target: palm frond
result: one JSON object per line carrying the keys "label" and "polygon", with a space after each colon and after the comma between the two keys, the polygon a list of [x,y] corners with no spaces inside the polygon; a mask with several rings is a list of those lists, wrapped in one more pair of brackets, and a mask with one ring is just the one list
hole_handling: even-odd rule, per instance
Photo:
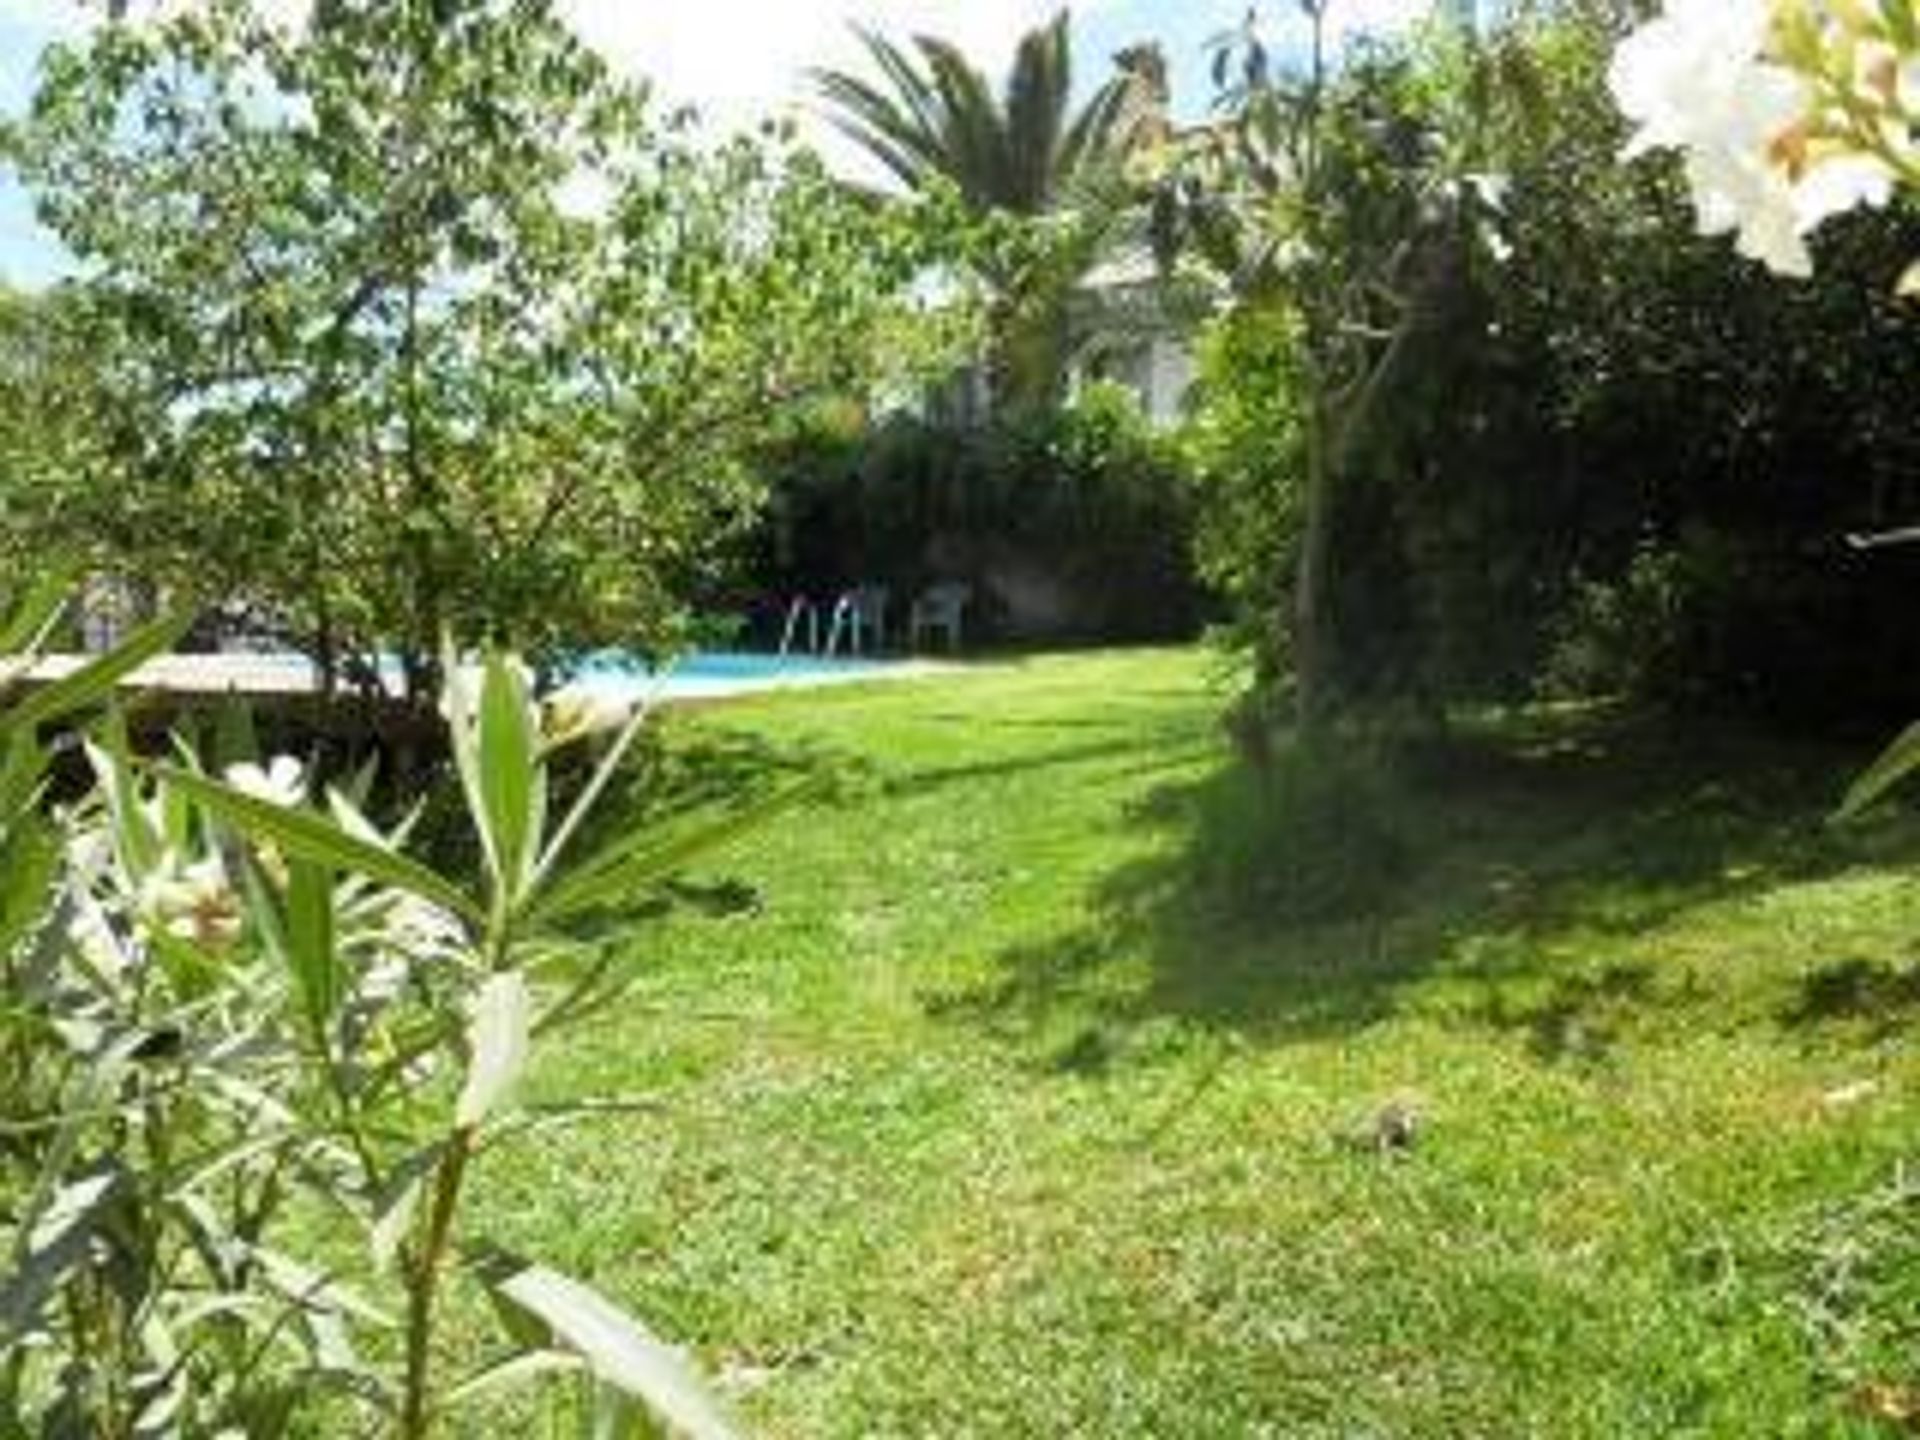
{"label": "palm frond", "polygon": [[1004,104],[1008,167],[1013,190],[1019,195],[1024,210],[1035,213],[1050,207],[1061,172],[1057,167],[1071,90],[1071,55],[1066,11],[1061,11],[1050,24],[1029,33],[1021,40],[1008,81]]}
{"label": "palm frond", "polygon": [[1009,165],[1009,151],[1004,117],[986,79],[957,47],[936,37],[918,36],[915,42],[927,63],[929,75],[939,102],[948,154],[953,168],[948,174],[966,197],[982,206],[1021,210]]}
{"label": "palm frond", "polygon": [[922,188],[932,174],[941,171],[943,158],[938,146],[893,105],[889,98],[855,76],[818,71],[812,79],[829,106],[828,121],[858,144],[911,189]]}
{"label": "palm frond", "polygon": [[972,206],[1034,216],[1057,209],[1072,196],[1081,172],[1117,156],[1153,98],[1144,94],[1142,77],[1131,72],[1106,83],[1077,114],[1072,112],[1071,38],[1068,11],[1062,10],[1049,22],[1022,37],[1002,95],[957,46],[933,36],[917,35],[909,48],[895,44],[870,28],[854,27],[878,79],[823,69],[810,74],[833,123],[909,188],[924,188],[935,176],[951,182]]}

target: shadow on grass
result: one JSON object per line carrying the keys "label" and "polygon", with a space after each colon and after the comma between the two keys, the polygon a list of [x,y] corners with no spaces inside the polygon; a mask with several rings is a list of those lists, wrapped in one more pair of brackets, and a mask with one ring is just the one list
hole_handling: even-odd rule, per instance
{"label": "shadow on grass", "polygon": [[1835,1023],[1866,1022],[1876,1038],[1891,1033],[1910,1021],[1920,1009],[1920,967],[1893,965],[1880,960],[1855,957],[1835,961],[1804,976],[1781,1014],[1782,1023],[1798,1029]]}
{"label": "shadow on grass", "polygon": [[[1616,942],[1652,934],[1689,912],[1854,869],[1920,858],[1920,834],[1908,823],[1839,832],[1823,822],[1858,755],[1726,729],[1680,729],[1651,720],[1589,712],[1488,723],[1386,766],[1364,759],[1366,784],[1340,773],[1260,799],[1261,778],[1227,763],[1206,777],[1149,791],[1130,818],[1161,836],[1153,856],[1106,875],[1089,898],[1090,921],[1077,931],[1003,952],[989,981],[928,1000],[930,1010],[1054,1049],[1053,1067],[1082,1074],[1107,1067],[1135,1028],[1168,1019],[1231,1032],[1255,1043],[1355,1034],[1402,1011],[1416,986],[1446,1020],[1516,1034],[1546,1063],[1604,1064],[1637,1014],[1707,1003],[1711,984],[1684,966],[1669,973],[1609,953]],[[1884,1014],[1920,1006],[1920,974],[1870,966],[1814,975],[1791,1023],[1811,1024],[1853,1008]]]}
{"label": "shadow on grass", "polygon": [[[574,864],[588,866],[625,849],[670,848],[676,838],[751,809],[797,786],[808,786],[807,803],[825,809],[850,804],[875,783],[870,767],[858,759],[821,746],[776,745],[749,733],[712,729],[685,743],[668,743],[655,735],[623,765],[570,848]],[[635,924],[660,920],[678,910],[718,919],[755,912],[761,905],[756,887],[725,872],[732,843],[751,840],[751,826],[709,854],[698,855],[700,878],[672,874],[596,908],[570,927],[580,939],[612,938]],[[585,782],[585,768],[552,803],[554,812],[562,812]]]}
{"label": "shadow on grass", "polygon": [[[959,784],[1010,778],[1065,767],[1096,765],[1111,761],[1130,761],[1122,773],[1149,774],[1189,765],[1206,757],[1212,744],[1206,736],[1197,736],[1190,725],[1163,725],[1144,735],[1138,732],[1117,734],[1113,739],[1063,746],[1039,752],[1025,751],[1002,758],[919,768],[887,777],[885,788],[891,793],[911,795]],[[982,728],[1010,722],[985,722]]]}

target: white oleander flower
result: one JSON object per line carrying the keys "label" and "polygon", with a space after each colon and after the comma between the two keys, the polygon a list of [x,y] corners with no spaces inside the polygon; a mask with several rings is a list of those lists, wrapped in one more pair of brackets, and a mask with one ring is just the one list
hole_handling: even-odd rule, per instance
{"label": "white oleander flower", "polygon": [[1878,156],[1862,153],[1843,153],[1812,161],[1793,188],[1795,214],[1802,234],[1812,231],[1829,218],[1863,205],[1875,208],[1884,207],[1891,200],[1898,178],[1891,166]]}
{"label": "white oleander flower", "polygon": [[1806,277],[1813,267],[1803,236],[1812,227],[1803,216],[1836,198],[1837,189],[1830,183],[1802,202],[1788,169],[1788,148],[1813,107],[1813,89],[1798,74],[1762,58],[1772,14],[1766,0],[1675,0],[1664,13],[1627,37],[1615,53],[1608,82],[1617,103],[1637,127],[1625,151],[1628,158],[1659,148],[1681,149],[1701,234],[1735,233],[1738,251],[1780,273]]}
{"label": "white oleander flower", "polygon": [[549,745],[557,747],[591,735],[622,728],[632,719],[636,706],[635,699],[616,694],[603,687],[588,686],[575,682],[551,693],[544,702],[543,732]]}
{"label": "white oleander flower", "polygon": [[241,904],[221,863],[212,857],[185,864],[171,854],[141,884],[137,900],[139,911],[149,922],[173,937],[210,949],[224,948],[238,938],[241,928]]}
{"label": "white oleander flower", "polygon": [[1767,0],[1672,0],[1665,12],[1624,38],[1609,68],[1609,86],[1619,107],[1638,126],[1625,151],[1629,158],[1660,148],[1691,148],[1724,139],[1728,119],[1763,49],[1771,17]]}
{"label": "white oleander flower", "polygon": [[306,797],[306,781],[303,765],[292,757],[283,755],[272,758],[265,767],[250,761],[226,767],[225,778],[229,785],[247,795],[287,808],[293,808],[302,804]]}
{"label": "white oleander flower", "polygon": [[[1630,158],[1656,148],[1681,150],[1701,234],[1734,233],[1738,251],[1779,273],[1804,278],[1813,272],[1806,237],[1827,220],[1851,208],[1886,205],[1901,178],[1894,163],[1866,146],[1846,142],[1850,106],[1823,109],[1811,62],[1779,63],[1768,47],[1793,19],[1777,0],[1673,0],[1665,12],[1622,41],[1609,71],[1609,86],[1617,102],[1636,127],[1625,153]],[[1852,51],[1854,101],[1883,108],[1884,118],[1874,122],[1895,157],[1915,153],[1906,100],[1920,96],[1920,69],[1883,42],[1865,40]],[[1823,11],[1812,19],[1829,27],[1837,21]]]}

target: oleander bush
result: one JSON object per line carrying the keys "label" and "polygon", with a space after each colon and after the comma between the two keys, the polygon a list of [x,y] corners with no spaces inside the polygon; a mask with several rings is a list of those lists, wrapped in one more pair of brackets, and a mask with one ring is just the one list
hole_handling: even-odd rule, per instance
{"label": "oleander bush", "polygon": [[[629,898],[754,820],[746,811],[651,842],[643,829],[577,856],[582,826],[646,722],[577,691],[536,699],[527,671],[511,656],[446,657],[443,705],[459,788],[482,862],[475,877],[436,871],[409,855],[410,818],[381,825],[364,804],[371,775],[321,789],[294,758],[250,759],[246,726],[228,723],[209,757],[180,742],[168,756],[138,757],[107,694],[120,675],[177,639],[185,624],[166,621],[61,684],[35,691],[0,714],[0,981],[0,1059],[8,1074],[0,1130],[0,1434],[427,1434],[457,1426],[468,1405],[544,1381],[594,1434],[642,1433],[657,1420],[690,1435],[727,1434],[727,1424],[679,1353],[586,1284],[492,1245],[462,1223],[477,1164],[530,1130],[620,1109],[620,1097],[532,1109],[515,1098],[531,1050],[619,996],[633,977],[567,926],[611,898]],[[93,785],[72,803],[48,803],[46,725],[102,711],[78,733]],[[485,1353],[449,1344],[442,1325],[455,1286],[483,1293],[499,1322]],[[586,784],[562,807],[551,780],[558,759],[589,744],[602,747]],[[40,627],[32,615],[11,628],[9,654]]]}

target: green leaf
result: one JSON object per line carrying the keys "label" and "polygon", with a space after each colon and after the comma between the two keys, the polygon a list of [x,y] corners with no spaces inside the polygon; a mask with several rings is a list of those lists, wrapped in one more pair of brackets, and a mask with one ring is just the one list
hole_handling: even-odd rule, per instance
{"label": "green leaf", "polygon": [[91,707],[113,691],[120,681],[149,660],[170,651],[189,629],[195,616],[186,611],[143,626],[112,651],[86,663],[72,673],[29,694],[21,702],[0,714],[0,734],[15,730],[29,730]]}
{"label": "green leaf", "polygon": [[344,990],[337,950],[334,899],[334,875],[327,867],[300,858],[290,863],[287,892],[285,936],[287,955],[301,1001],[324,1049],[326,1034],[339,1008]]}
{"label": "green leaf", "polygon": [[409,1156],[396,1166],[375,1198],[369,1233],[370,1249],[375,1266],[384,1270],[397,1255],[426,1189],[426,1182],[435,1170],[445,1149],[445,1142],[436,1141]]}
{"label": "green leaf", "polygon": [[38,1327],[43,1306],[68,1272],[84,1260],[94,1232],[103,1222],[107,1212],[128,1186],[128,1177],[116,1162],[104,1162],[82,1178],[54,1188],[45,1207],[20,1234],[14,1265],[9,1273],[0,1277],[0,1340],[10,1341]]}
{"label": "green leaf", "polygon": [[117,709],[110,711],[99,733],[100,744],[85,742],[83,747],[107,803],[107,816],[112,832],[111,837],[123,872],[137,883],[159,865],[165,845],[164,836],[157,830],[141,798],[130,758],[130,746],[123,721]]}
{"label": "green leaf", "polygon": [[53,897],[56,881],[64,886],[62,845],[52,825],[39,815],[26,815],[0,833],[0,956],[11,957],[15,964],[9,976],[10,989],[18,986],[25,969],[20,965],[20,945],[30,937],[43,933],[43,927],[61,923]]}
{"label": "green leaf", "polygon": [[365,1323],[389,1330],[398,1328],[398,1321],[393,1315],[326,1272],[307,1265],[283,1253],[258,1245],[250,1246],[251,1257],[260,1263],[263,1276],[280,1293],[309,1305],[323,1305]]}
{"label": "green leaf", "polygon": [[332,821],[307,810],[284,807],[174,766],[154,766],[156,774],[167,784],[179,787],[211,814],[256,839],[278,844],[288,855],[348,873],[357,874],[403,889],[478,924],[485,916],[473,899],[453,884],[415,860],[348,833]]}
{"label": "green leaf", "polygon": [[701,1380],[679,1353],[655,1337],[642,1324],[589,1287],[542,1266],[525,1265],[488,1281],[497,1296],[541,1321],[559,1341],[579,1353],[596,1378],[639,1401],[670,1426],[694,1440],[730,1440],[735,1433]]}
{"label": "green leaf", "polygon": [[487,805],[481,774],[478,713],[481,698],[476,695],[471,667],[464,665],[449,636],[442,636],[442,708],[448,724],[449,741],[469,815],[477,833],[488,872],[496,877],[501,873],[492,830],[486,819]]}
{"label": "green leaf", "polygon": [[643,1406],[617,1389],[603,1384],[593,1384],[585,1398],[587,1403],[579,1433],[583,1440],[655,1440],[659,1433]]}
{"label": "green leaf", "polygon": [[488,850],[496,866],[496,880],[512,901],[520,900],[545,821],[544,771],[538,760],[539,742],[528,686],[517,661],[497,652],[489,655],[485,666],[478,723],[478,774],[482,812],[477,818],[485,827],[491,841]]}
{"label": "green leaf", "polygon": [[467,1077],[456,1106],[456,1124],[467,1129],[483,1123],[518,1079],[524,1067],[530,1040],[532,1001],[524,978],[518,971],[507,970],[490,975],[477,991],[471,1008],[468,1035],[469,1060]]}
{"label": "green leaf", "polygon": [[42,796],[48,767],[47,753],[36,737],[26,732],[16,732],[0,743],[4,748],[0,758],[0,824],[11,825],[19,818],[37,809]]}
{"label": "green leaf", "polygon": [[212,752],[215,772],[224,774],[229,767],[245,763],[258,763],[262,756],[251,705],[236,694],[228,697],[219,707],[216,717]]}
{"label": "green leaf", "polygon": [[1897,281],[1894,290],[1895,298],[1906,299],[1920,299],[1920,261],[1916,261],[1906,267]]}
{"label": "green leaf", "polygon": [[1903,731],[1850,786],[1834,818],[1844,822],[1852,819],[1877,802],[1920,767],[1920,721]]}
{"label": "green leaf", "polygon": [[73,569],[62,569],[50,573],[37,582],[0,627],[0,657],[11,657],[38,652],[48,633],[63,611],[77,578]]}
{"label": "green leaf", "polygon": [[637,707],[609,750],[601,759],[589,781],[567,813],[541,857],[522,899],[531,901],[544,886],[576,834],[606,789],[649,719],[649,707],[642,705]]}
{"label": "green leaf", "polygon": [[618,903],[756,831],[816,794],[820,783],[810,780],[790,787],[756,803],[662,840],[641,834],[610,847],[555,884],[534,906],[534,914],[549,922],[567,919],[608,903]]}
{"label": "green leaf", "polygon": [[546,1375],[577,1372],[584,1363],[575,1353],[551,1349],[535,1349],[518,1353],[483,1368],[447,1391],[446,1404],[453,1406],[483,1398],[500,1390],[513,1388]]}

